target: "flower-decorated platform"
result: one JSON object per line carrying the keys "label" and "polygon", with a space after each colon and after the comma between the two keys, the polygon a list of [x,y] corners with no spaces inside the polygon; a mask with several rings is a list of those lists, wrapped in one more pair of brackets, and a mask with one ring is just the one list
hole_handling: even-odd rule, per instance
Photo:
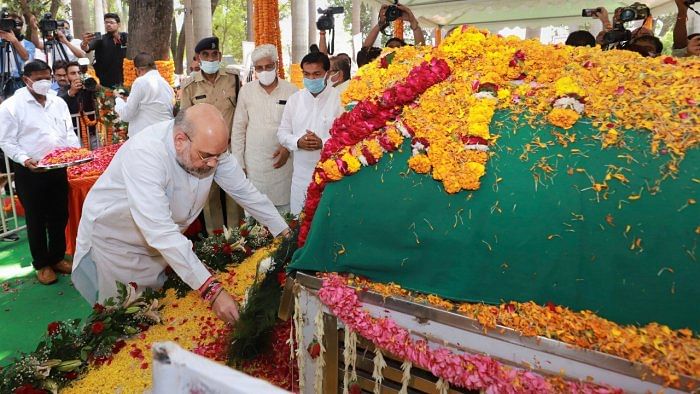
{"label": "flower-decorated platform", "polygon": [[[586,382],[584,366],[533,365],[531,356],[510,358],[482,346],[447,354],[440,341],[419,342],[411,327],[366,315],[359,306],[351,308],[353,293],[363,295],[369,284],[347,292],[336,281],[331,298],[319,297],[326,309],[359,334],[404,360],[416,360],[440,378],[439,384],[498,392],[509,384],[516,391],[533,391],[552,383],[542,376],[524,385],[519,372],[493,373],[490,380],[474,371],[501,359],[547,375],[559,372],[570,379],[564,391],[578,391],[571,384],[601,384],[585,390],[656,390],[654,384],[693,391],[700,376],[700,310],[694,300],[700,297],[696,283],[700,276],[696,253],[700,234],[700,211],[696,202],[700,188],[700,133],[698,104],[700,61],[669,58],[645,59],[631,52],[542,45],[538,42],[499,37],[467,27],[455,30],[438,48],[406,48],[390,53],[359,71],[344,96],[348,111],[335,121],[310,185],[300,235],[300,248],[295,255],[290,270],[347,273],[418,295],[426,304],[478,321],[486,337],[507,327],[537,341],[571,349],[595,368],[605,369],[611,364],[588,353],[594,351],[639,372],[623,374],[638,382],[629,386],[624,378],[593,372],[594,381]],[[320,326],[316,312],[302,309],[297,327]],[[473,359],[494,352],[491,361]]]}

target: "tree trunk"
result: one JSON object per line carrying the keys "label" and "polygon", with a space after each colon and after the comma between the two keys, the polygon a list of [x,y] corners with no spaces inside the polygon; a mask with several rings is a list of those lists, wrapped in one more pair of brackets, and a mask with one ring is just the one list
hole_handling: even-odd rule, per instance
{"label": "tree trunk", "polygon": [[50,9],[50,13],[55,17],[56,17],[56,15],[60,6],[61,6],[62,2],[61,0],[52,0],[51,3]]}
{"label": "tree trunk", "polygon": [[308,23],[308,3],[304,0],[292,0],[291,5],[292,27],[292,63],[298,64],[308,52],[308,37],[307,33]]}
{"label": "tree trunk", "polygon": [[360,0],[352,0],[351,7],[351,22],[352,44],[352,52],[351,56],[354,61],[357,53],[361,48],[355,48],[355,40],[354,38],[356,35],[361,33],[361,11],[362,5]]}
{"label": "tree trunk", "polygon": [[94,0],[94,31],[96,32],[98,31],[103,33],[105,32],[104,27],[104,4],[102,0]]}
{"label": "tree trunk", "polygon": [[246,40],[251,42],[255,42],[255,32],[254,19],[253,0],[246,0]]}
{"label": "tree trunk", "polygon": [[92,31],[88,11],[88,5],[87,0],[71,0],[71,9],[73,21],[72,25],[75,37],[81,37],[84,33]]}
{"label": "tree trunk", "polygon": [[174,59],[177,49],[178,35],[177,30],[177,26],[175,17],[173,17],[171,21],[170,43],[170,48],[171,54]]}
{"label": "tree trunk", "polygon": [[308,0],[308,44],[310,45],[315,43],[318,44],[318,37],[316,25],[317,14],[316,7],[316,0]]}
{"label": "tree trunk", "polygon": [[170,46],[171,20],[170,16],[173,15],[173,0],[130,0],[129,17],[131,27],[129,34],[127,57],[131,59],[138,53],[143,52],[152,54],[156,60],[166,60],[170,59]]}
{"label": "tree trunk", "polygon": [[185,36],[185,42],[187,65],[188,69],[191,64],[194,53],[195,39],[194,34],[193,21],[193,17],[192,4],[193,0],[184,0],[185,8],[184,28],[183,28]]}
{"label": "tree trunk", "polygon": [[209,0],[192,0],[192,1],[194,40],[195,43],[204,38],[212,36],[212,2]]}
{"label": "tree trunk", "polygon": [[185,59],[185,31],[184,20],[178,36],[176,51],[174,52],[175,66],[175,74],[183,74],[184,70],[183,68],[183,64],[186,60],[188,70],[190,59]]}

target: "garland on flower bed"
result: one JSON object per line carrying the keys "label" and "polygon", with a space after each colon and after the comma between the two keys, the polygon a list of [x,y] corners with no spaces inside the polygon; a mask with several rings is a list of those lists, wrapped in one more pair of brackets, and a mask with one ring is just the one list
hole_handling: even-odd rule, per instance
{"label": "garland on flower bed", "polygon": [[277,312],[279,308],[282,291],[286,278],[285,269],[297,247],[297,238],[298,234],[296,222],[291,222],[289,227],[294,229],[293,234],[282,242],[271,257],[261,262],[258,271],[259,278],[248,290],[244,307],[240,312],[240,317],[233,330],[228,353],[228,364],[238,367],[251,360],[269,351],[273,336],[274,329],[277,323]]}
{"label": "garland on flower bed", "polygon": [[559,378],[549,379],[532,372],[506,367],[499,362],[485,355],[457,354],[444,347],[431,347],[427,341],[414,339],[409,331],[397,325],[391,318],[375,318],[362,308],[356,290],[346,285],[344,279],[333,273],[324,279],[318,296],[322,303],[351,330],[366,338],[383,351],[388,352],[399,358],[429,371],[434,375],[451,385],[473,390],[483,390],[494,393],[524,392],[529,393],[554,392],[589,393],[621,393],[621,390],[592,384],[564,381]]}
{"label": "garland on flower bed", "polygon": [[671,330],[668,326],[652,323],[642,327],[620,325],[596,315],[589,311],[575,312],[565,307],[551,303],[544,305],[538,305],[533,302],[508,302],[496,306],[479,303],[455,303],[434,295],[427,295],[411,292],[394,283],[384,284],[353,276],[344,279],[345,284],[359,290],[370,290],[387,297],[391,296],[408,298],[418,303],[428,304],[448,311],[452,311],[474,319],[488,329],[495,329],[500,325],[516,330],[522,335],[531,337],[540,336],[560,341],[580,348],[598,351],[616,356],[645,365],[656,375],[662,377],[667,385],[675,388],[678,384],[680,375],[700,376],[700,338],[695,337],[690,329]]}
{"label": "garland on flower bed", "polygon": [[20,356],[10,365],[0,371],[0,393],[34,393],[55,392],[85,374],[90,363],[98,365],[107,362],[125,346],[124,338],[137,334],[160,322],[160,312],[162,308],[158,301],[160,294],[148,289],[138,296],[134,282],[127,285],[117,282],[118,294],[116,300],[112,298],[107,299],[104,304],[95,304],[91,313],[83,323],[78,319],[49,323],[46,333],[34,352]]}

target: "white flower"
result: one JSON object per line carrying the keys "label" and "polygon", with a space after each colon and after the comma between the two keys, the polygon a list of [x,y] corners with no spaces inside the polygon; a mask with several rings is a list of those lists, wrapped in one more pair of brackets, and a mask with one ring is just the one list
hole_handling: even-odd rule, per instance
{"label": "white flower", "polygon": [[481,92],[475,93],[472,95],[474,98],[481,99],[495,99],[496,97],[495,93],[491,91],[483,91]]}
{"label": "white flower", "polygon": [[271,269],[273,265],[273,261],[272,257],[267,257],[260,262],[258,266],[258,275],[264,275]]}
{"label": "white flower", "polygon": [[558,99],[553,103],[553,108],[567,109],[571,109],[575,111],[579,114],[582,114],[586,106],[578,100],[572,97],[566,96]]}
{"label": "white flower", "polygon": [[405,138],[412,138],[412,137],[405,126],[402,121],[396,121],[395,124],[396,127]]}
{"label": "white flower", "polygon": [[225,226],[223,226],[223,234],[226,241],[229,241],[232,235],[233,231]]}

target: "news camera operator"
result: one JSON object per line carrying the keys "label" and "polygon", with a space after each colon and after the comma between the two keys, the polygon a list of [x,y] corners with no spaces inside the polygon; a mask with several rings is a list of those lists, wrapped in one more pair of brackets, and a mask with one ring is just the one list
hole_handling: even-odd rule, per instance
{"label": "news camera operator", "polygon": [[[605,49],[611,49],[620,48],[624,44],[642,36],[653,36],[651,29],[652,18],[650,10],[646,5],[639,3],[635,3],[627,7],[620,7],[615,10],[612,22],[611,21],[607,9],[601,6],[592,11],[592,17],[601,21],[603,28],[596,38],[596,42],[601,45]],[[642,26],[632,31],[625,29],[624,23],[637,20],[644,21]]]}
{"label": "news camera operator", "polygon": [[21,78],[21,72],[25,63],[34,59],[35,47],[31,42],[25,39],[22,33],[23,21],[22,17],[15,13],[10,13],[3,9],[0,12],[0,99],[3,100],[13,95],[15,91],[25,86]]}
{"label": "news camera operator", "polygon": [[[77,62],[74,61],[67,64],[66,68],[69,85],[60,89],[58,95],[67,103],[72,120],[74,130],[82,142],[82,137],[80,133],[80,122],[84,122],[88,123],[95,120],[95,94],[98,87],[96,81],[86,75],[87,66],[83,66]],[[97,138],[95,125],[85,124],[86,128],[89,134],[90,147],[85,147],[92,149],[97,148]]]}
{"label": "news camera operator", "polygon": [[44,52],[42,60],[48,60],[47,63],[52,65],[55,61],[62,60],[68,62],[73,61],[77,61],[77,59],[86,57],[86,53],[80,48],[81,40],[76,39],[72,36],[69,23],[65,20],[53,20],[51,14],[47,13],[39,22],[33,14],[29,19],[30,35],[32,43],[40,50]]}
{"label": "news camera operator", "polygon": [[[379,19],[377,25],[373,26],[364,41],[362,47],[358,53],[357,62],[359,67],[374,60],[381,52],[374,45],[380,32],[383,32],[389,24],[395,20],[409,21],[410,27],[414,35],[414,44],[418,46],[425,45],[425,37],[417,19],[409,8],[396,2],[394,5],[382,5],[379,14]],[[385,47],[394,48],[407,45],[406,41],[395,37],[388,40]]]}
{"label": "news camera operator", "polygon": [[672,52],[674,56],[700,56],[700,34],[698,33],[688,35],[687,27],[688,13],[688,5],[696,2],[688,2],[685,0],[675,0],[678,11],[673,31],[673,43]]}

